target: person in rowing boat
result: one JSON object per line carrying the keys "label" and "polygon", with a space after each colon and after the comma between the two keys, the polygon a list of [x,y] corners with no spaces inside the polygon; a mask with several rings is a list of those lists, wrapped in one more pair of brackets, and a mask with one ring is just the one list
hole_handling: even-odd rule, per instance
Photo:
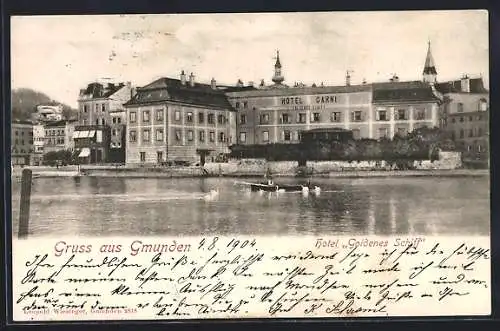
{"label": "person in rowing boat", "polygon": [[264,176],[265,179],[267,179],[267,185],[274,185],[272,178],[271,172],[269,168],[268,167],[266,174]]}

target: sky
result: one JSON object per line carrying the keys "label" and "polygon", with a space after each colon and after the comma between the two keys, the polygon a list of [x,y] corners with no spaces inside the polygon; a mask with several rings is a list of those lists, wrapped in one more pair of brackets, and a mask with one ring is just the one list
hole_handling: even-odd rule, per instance
{"label": "sky", "polygon": [[438,81],[456,79],[465,74],[473,77],[480,76],[489,84],[489,48],[487,11],[340,12],[294,13],[208,14],[81,16],[19,16],[11,18],[11,88],[31,88],[45,93],[55,100],[76,107],[79,90],[92,81],[129,82],[136,86],[143,86],[160,77],[178,78],[181,70],[194,73],[196,81],[208,83],[213,76],[218,84],[235,85],[239,78],[244,82],[265,80],[270,85],[274,69],[276,50],[280,50],[280,57],[285,83],[292,86],[296,81],[307,84],[344,85],[346,70],[352,71],[351,84],[360,84],[364,78],[367,82],[386,81],[395,73],[403,80],[421,80],[429,40],[438,73]]}

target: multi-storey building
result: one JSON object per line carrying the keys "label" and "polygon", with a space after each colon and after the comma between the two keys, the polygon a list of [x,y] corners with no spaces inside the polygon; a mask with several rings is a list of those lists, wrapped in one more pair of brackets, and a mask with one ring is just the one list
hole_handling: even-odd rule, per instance
{"label": "multi-storey building", "polygon": [[36,113],[35,111],[32,115],[32,119],[35,121],[40,122],[59,121],[63,119],[63,106],[61,105],[38,105],[36,108]]}
{"label": "multi-storey building", "polygon": [[[355,139],[364,138],[378,139],[387,137],[391,138],[397,133],[404,134],[422,126],[435,127],[439,122],[439,112],[440,96],[433,86],[431,74],[435,71],[429,48],[424,75],[424,81],[402,82],[396,77],[391,78],[391,82],[356,85],[350,85],[350,75],[347,73],[345,86],[314,86],[308,87],[297,85],[291,88],[282,83],[284,79],[281,63],[278,54],[275,66],[275,73],[272,79],[274,84],[270,86],[243,90],[226,91],[228,99],[237,111],[237,126],[238,144],[246,145],[276,143],[299,143],[301,132],[322,128],[334,128],[351,130]],[[428,69],[428,65],[433,67],[434,71]]]}
{"label": "multi-storey building", "polygon": [[11,124],[11,161],[12,165],[30,165],[30,156],[33,151],[33,124],[28,121],[17,121],[13,120]]}
{"label": "multi-storey building", "polygon": [[29,162],[33,165],[41,165],[43,160],[44,149],[45,141],[45,129],[44,125],[39,123],[40,124],[37,124],[33,125],[33,138],[34,150],[31,158],[31,162]]}
{"label": "multi-storey building", "polygon": [[387,138],[391,138],[396,135],[405,136],[416,128],[427,127],[431,128],[439,126],[439,108],[441,101],[441,97],[429,83],[420,81],[399,82],[395,76],[392,82],[384,83],[373,83],[373,110],[370,123],[370,130],[369,135],[364,137],[376,139]]}
{"label": "multi-storey building", "polygon": [[198,160],[204,163],[205,157],[214,158],[220,154],[229,152],[228,146],[233,142],[236,132],[236,126],[234,112],[223,92],[217,88],[214,78],[210,84],[202,84],[195,82],[193,73],[187,81],[184,71],[179,79],[161,78],[143,87],[137,89],[137,93],[125,106],[127,115],[126,120],[127,141],[126,156],[127,164],[155,164],[173,160],[194,162]]}
{"label": "multi-storey building", "polygon": [[75,130],[83,132],[76,132],[75,137],[78,141],[77,145],[80,151],[80,156],[85,163],[120,162],[125,162],[125,112],[123,106],[133,95],[133,90],[130,83],[109,84],[91,83],[86,88],[81,90],[78,101],[79,105],[78,122],[78,126]]}
{"label": "multi-storey building", "polygon": [[74,120],[63,120],[59,121],[46,123],[44,127],[45,133],[44,153],[55,152],[63,150],[72,151],[74,150],[74,142],[73,138],[75,129],[75,125],[78,123]]}
{"label": "multi-storey building", "polygon": [[459,80],[452,81],[438,84],[437,88],[443,93],[444,97],[443,114],[441,123],[441,127],[449,133],[451,139],[455,141],[459,148],[464,154],[465,159],[484,160],[488,160],[489,142],[489,92],[484,86],[482,78],[471,78],[464,76]]}

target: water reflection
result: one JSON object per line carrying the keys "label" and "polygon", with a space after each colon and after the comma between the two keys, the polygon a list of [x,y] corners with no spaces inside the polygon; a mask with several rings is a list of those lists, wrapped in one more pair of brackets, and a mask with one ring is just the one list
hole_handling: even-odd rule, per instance
{"label": "water reflection", "polygon": [[[174,235],[229,234],[306,234],[323,235],[350,234],[354,235],[481,234],[489,234],[489,195],[487,178],[458,178],[356,179],[331,179],[321,180],[321,195],[311,192],[306,196],[300,193],[264,193],[252,192],[228,178],[202,179],[150,179],[94,178],[84,177],[79,180],[68,178],[36,179],[32,192],[30,235],[67,234],[86,236],[113,235]],[[17,231],[20,183],[13,183],[13,230]],[[214,199],[206,199],[212,190],[219,190]],[[291,183],[296,181],[282,180]]]}

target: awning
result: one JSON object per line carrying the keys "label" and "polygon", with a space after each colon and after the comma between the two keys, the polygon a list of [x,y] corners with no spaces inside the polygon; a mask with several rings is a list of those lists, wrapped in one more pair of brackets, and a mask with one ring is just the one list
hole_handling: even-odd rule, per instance
{"label": "awning", "polygon": [[88,137],[91,138],[95,136],[96,132],[96,130],[90,130],[92,131],[88,131]]}
{"label": "awning", "polygon": [[74,139],[83,138],[87,138],[89,133],[90,132],[85,130],[83,131],[75,131],[73,137]]}
{"label": "awning", "polygon": [[90,154],[90,149],[88,148],[82,148],[82,150],[80,152],[79,157],[88,157]]}

